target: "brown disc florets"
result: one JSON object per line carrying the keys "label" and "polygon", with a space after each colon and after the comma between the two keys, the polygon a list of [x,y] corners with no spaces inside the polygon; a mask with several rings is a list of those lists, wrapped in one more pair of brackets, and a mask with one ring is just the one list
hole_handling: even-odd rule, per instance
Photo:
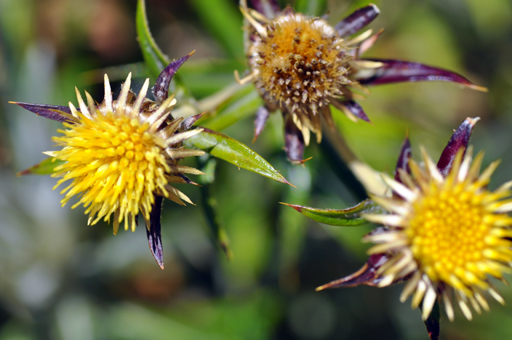
{"label": "brown disc florets", "polygon": [[347,77],[347,62],[350,58],[343,43],[343,39],[339,38],[337,32],[323,19],[308,17],[290,10],[285,10],[283,14],[268,23],[265,31],[261,32],[256,31],[249,49],[249,62],[252,69],[257,71],[256,85],[267,101],[277,103],[291,112],[304,111],[311,109],[315,110],[317,106],[328,105],[328,97],[341,95],[340,86],[351,82]]}

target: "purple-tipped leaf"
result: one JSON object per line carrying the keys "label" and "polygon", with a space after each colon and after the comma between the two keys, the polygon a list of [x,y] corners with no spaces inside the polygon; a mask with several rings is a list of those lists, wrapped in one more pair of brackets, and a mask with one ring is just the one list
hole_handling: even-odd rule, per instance
{"label": "purple-tipped leaf", "polygon": [[15,104],[34,113],[38,115],[55,121],[61,122],[74,123],[70,120],[65,116],[71,115],[71,111],[68,107],[64,106],[60,106],[41,104],[34,104],[18,102],[9,102]]}
{"label": "purple-tipped leaf", "polygon": [[397,182],[402,183],[402,181],[400,177],[399,169],[403,169],[406,173],[410,173],[409,162],[410,157],[411,159],[412,150],[409,138],[407,136],[402,145],[399,157],[397,161],[396,168],[395,167],[394,177]]}
{"label": "purple-tipped leaf", "polygon": [[251,7],[253,8],[262,14],[266,17],[270,19],[274,18],[280,11],[280,7],[277,0],[250,0]]}
{"label": "purple-tipped leaf", "polygon": [[352,100],[340,100],[332,98],[330,101],[335,107],[350,115],[351,114],[358,118],[367,122],[371,123],[368,117],[365,113],[363,109],[356,101]]}
{"label": "purple-tipped leaf", "polygon": [[473,118],[468,117],[464,121],[453,134],[447,145],[444,149],[438,161],[437,166],[443,176],[447,176],[451,169],[453,162],[458,151],[462,148],[464,148],[464,153],[467,148],[469,141],[473,128],[476,123],[480,118],[479,117]]}
{"label": "purple-tipped leaf", "polygon": [[376,18],[380,12],[376,5],[372,4],[367,6],[359,9],[354,12],[350,15],[339,22],[334,28],[337,30],[340,37],[346,37],[355,33],[372,22]]}
{"label": "purple-tipped leaf", "polygon": [[164,100],[168,98],[169,85],[174,75],[181,66],[195,51],[194,51],[181,58],[171,62],[160,74],[157,79],[155,85],[153,89],[153,93],[156,101],[160,105]]}
{"label": "purple-tipped leaf", "polygon": [[255,128],[254,137],[252,142],[254,143],[264,128],[268,119],[270,116],[270,111],[265,106],[261,106],[257,111],[256,113],[256,117],[254,122]]}
{"label": "purple-tipped leaf", "polygon": [[384,65],[373,69],[367,69],[357,72],[354,77],[360,84],[367,85],[378,85],[405,82],[430,81],[439,81],[454,82],[473,89],[486,92],[487,88],[476,85],[461,75],[454,72],[439,68],[428,66],[420,63],[388,59],[361,59],[375,62],[379,62]]}
{"label": "purple-tipped leaf", "polygon": [[381,29],[381,30],[369,38],[364,40],[359,46],[357,49],[356,54],[357,58],[364,53],[373,46],[380,36],[384,31],[384,29]]}
{"label": "purple-tipped leaf", "polygon": [[290,115],[284,114],[283,115],[285,118],[284,132],[285,138],[285,151],[290,162],[297,164],[301,164],[305,162],[303,158],[304,151],[305,147],[303,135],[293,121]]}
{"label": "purple-tipped leaf", "polygon": [[424,322],[428,333],[431,340],[439,340],[440,336],[440,312],[439,303],[440,302],[436,301],[430,314],[428,318]]}
{"label": "purple-tipped leaf", "polygon": [[180,125],[180,129],[182,130],[186,130],[190,129],[196,121],[200,119],[204,114],[204,112],[199,114],[198,114],[188,117],[182,121],[182,122]]}
{"label": "purple-tipped leaf", "polygon": [[149,246],[154,258],[161,269],[164,269],[163,250],[162,242],[161,237],[161,215],[163,200],[162,196],[157,195],[150,214],[150,220],[145,222],[150,224],[146,226],[146,230]]}
{"label": "purple-tipped leaf", "polygon": [[187,177],[184,175],[180,173],[176,175],[179,176],[184,182],[185,183],[193,185],[199,186],[199,184],[191,180]]}
{"label": "purple-tipped leaf", "polygon": [[379,268],[390,259],[384,254],[375,254],[370,256],[366,264],[360,269],[356,272],[346,277],[336,280],[335,280],[316,288],[316,291],[332,288],[353,287],[361,285],[376,286],[382,279],[376,275]]}

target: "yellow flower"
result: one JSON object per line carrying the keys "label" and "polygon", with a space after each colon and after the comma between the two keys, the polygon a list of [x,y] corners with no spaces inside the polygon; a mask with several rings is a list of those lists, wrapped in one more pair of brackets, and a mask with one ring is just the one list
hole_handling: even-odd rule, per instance
{"label": "yellow flower", "polygon": [[105,98],[102,104],[96,106],[91,96],[86,91],[87,105],[77,89],[76,92],[79,104],[79,109],[69,102],[71,114],[59,113],[66,118],[65,130],[58,130],[64,135],[52,138],[63,149],[45,153],[65,163],[55,168],[54,177],[61,177],[54,189],[68,181],[72,182],[60,193],[66,195],[61,202],[63,206],[74,196],[78,196],[79,200],[72,208],[83,205],[89,215],[88,224],[95,224],[102,219],[109,221],[113,217],[114,234],[118,232],[119,224],[124,220],[124,228],[134,230],[139,212],[143,215],[149,228],[150,213],[154,208],[155,196],[163,196],[183,205],[184,201],[192,203],[186,195],[170,185],[172,183],[184,183],[188,180],[182,173],[201,174],[197,169],[178,165],[179,160],[185,157],[203,155],[204,151],[184,149],[181,141],[200,133],[202,128],[181,132],[183,118],[173,119],[171,111],[177,101],[173,97],[169,97],[159,105],[145,98],[150,83],[148,78],[138,95],[130,91],[131,73],[127,78],[117,100],[113,101],[109,80],[105,74]]}
{"label": "yellow flower", "polygon": [[389,227],[366,236],[364,240],[378,244],[369,249],[369,254],[386,254],[390,259],[378,269],[377,275],[382,278],[378,285],[385,286],[403,279],[408,281],[400,297],[402,303],[412,294],[412,307],[416,308],[421,304],[423,320],[428,318],[436,300],[442,298],[449,320],[454,319],[453,297],[468,320],[472,318],[470,304],[477,313],[490,308],[482,293],[486,292],[502,304],[504,301],[489,280],[490,276],[504,281],[503,274],[511,272],[512,260],[512,227],[512,219],[506,214],[512,211],[512,199],[508,198],[511,193],[512,181],[504,184],[495,191],[487,191],[490,178],[499,162],[494,162],[479,175],[483,153],[479,153],[473,161],[470,147],[463,158],[464,148],[460,148],[448,174],[444,177],[423,148],[422,153],[425,170],[412,160],[409,163],[411,175],[399,168],[401,183],[388,177],[384,179],[393,192],[393,197],[371,197],[374,201],[390,212],[390,214],[370,214],[365,216],[368,220]]}

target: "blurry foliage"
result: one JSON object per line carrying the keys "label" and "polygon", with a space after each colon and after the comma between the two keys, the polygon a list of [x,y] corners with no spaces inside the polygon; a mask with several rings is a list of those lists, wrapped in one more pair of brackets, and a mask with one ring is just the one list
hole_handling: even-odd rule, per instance
{"label": "blurry foliage", "polygon": [[[363,287],[314,293],[314,287],[357,270],[364,261],[366,247],[359,239],[371,226],[343,229],[319,224],[276,202],[333,208],[348,207],[358,202],[323,159],[320,147],[310,147],[305,154],[314,158],[302,167],[288,165],[282,150],[282,123],[280,117],[272,117],[256,143],[250,145],[253,135],[252,112],[260,103],[250,85],[204,117],[203,126],[219,130],[256,150],[298,188],[294,189],[219,161],[214,182],[220,220],[229,236],[233,257],[230,261],[216,250],[200,208],[192,206],[178,207],[166,201],[162,221],[166,267],[162,272],[150,257],[142,226],[135,233],[121,232],[115,238],[106,224],[88,227],[82,210],[61,209],[59,192],[50,191],[56,180],[49,177],[15,177],[15,173],[45,158],[40,152],[52,149],[51,135],[60,126],[7,103],[11,100],[62,105],[74,100],[74,86],[87,89],[96,98],[102,95],[101,74],[108,71],[112,81],[124,79],[128,70],[135,71],[135,90],[149,74],[136,41],[135,1],[105,0],[0,0],[0,339],[364,339],[426,339],[419,312],[397,301],[401,286],[382,289]],[[353,123],[340,114],[333,114],[338,128],[356,154],[379,171],[392,171],[403,136],[408,130],[417,160],[419,145],[424,145],[435,159],[456,126],[466,117],[481,116],[472,140],[476,150],[486,149],[485,165],[495,158],[503,158],[491,185],[509,180],[512,163],[512,122],[511,3],[504,0],[480,1],[476,0],[430,1],[399,0],[390,2],[377,1],[381,14],[370,27],[387,29],[379,41],[366,55],[414,60],[454,70],[489,88],[488,94],[462,89],[452,84],[436,83],[390,85],[372,88],[372,94],[362,104],[374,124]],[[235,0],[146,1],[149,24],[156,42],[171,60],[198,49],[178,73],[185,87],[197,100],[200,109],[203,99],[234,83],[232,71],[245,71],[240,14]],[[468,322],[459,316],[454,323],[442,322],[444,339],[500,339],[512,337],[511,309],[494,304],[491,311]],[[368,1],[339,1],[297,0],[291,3],[307,13],[322,14],[327,6],[334,21]],[[200,188],[184,188],[194,202],[200,203]],[[505,300],[512,301],[512,289],[502,289]],[[117,95],[119,83],[112,85]]]}

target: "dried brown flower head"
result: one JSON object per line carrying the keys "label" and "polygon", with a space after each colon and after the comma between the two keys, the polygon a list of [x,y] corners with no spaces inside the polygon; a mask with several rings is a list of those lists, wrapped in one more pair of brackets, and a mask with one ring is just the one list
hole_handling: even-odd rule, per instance
{"label": "dried brown flower head", "polygon": [[[269,22],[266,38],[261,36],[249,48],[249,63],[252,68],[258,71],[259,75],[255,82],[257,87],[261,91],[268,101],[279,102],[280,106],[286,106],[289,111],[298,113],[311,111],[316,112],[317,108],[328,104],[330,96],[341,95],[340,87],[351,82],[347,77],[347,62],[352,57],[346,53],[347,49],[346,42],[338,37],[337,32],[323,19],[307,17],[299,13],[294,13],[289,8],[284,14]],[[318,130],[314,126],[312,131]]]}
{"label": "dried brown flower head", "polygon": [[478,90],[485,90],[456,73],[416,63],[396,60],[374,59],[361,59],[360,55],[374,44],[382,32],[372,35],[372,31],[368,30],[357,36],[352,37],[355,33],[373,21],[379,13],[378,7],[371,4],[358,10],[332,27],[324,18],[312,17],[299,13],[288,7],[281,11],[275,0],[251,0],[253,9],[248,7],[245,0],[241,0],[241,10],[247,22],[246,49],[250,73],[242,80],[234,73],[240,83],[254,82],[265,103],[264,107],[258,110],[255,122],[255,139],[261,132],[270,113],[281,109],[285,122],[285,148],[291,162],[301,163],[305,146],[309,145],[311,132],[315,134],[318,143],[322,138],[322,118],[330,127],[334,127],[331,115],[330,104],[342,111],[352,120],[360,119],[370,122],[363,109],[355,100],[363,96],[352,92],[369,93],[364,85],[376,85],[390,83],[440,80],[456,82]]}

